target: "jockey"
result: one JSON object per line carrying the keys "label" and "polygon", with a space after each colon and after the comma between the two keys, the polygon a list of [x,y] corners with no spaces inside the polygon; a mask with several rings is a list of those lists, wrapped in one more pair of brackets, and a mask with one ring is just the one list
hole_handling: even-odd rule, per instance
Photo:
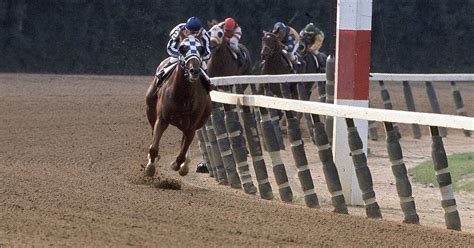
{"label": "jockey", "polygon": [[276,34],[277,36],[283,44],[284,46],[283,52],[291,62],[293,65],[296,64],[300,64],[297,59],[295,55],[295,53],[298,47],[297,45],[300,41],[300,37],[296,30],[291,27],[288,26],[281,22],[277,22],[274,26],[272,33]]}
{"label": "jockey", "polygon": [[228,42],[231,49],[234,57],[238,62],[240,66],[244,63],[242,54],[240,49],[238,45],[241,38],[242,33],[241,28],[236,22],[234,19],[229,17],[224,20],[224,21],[217,24],[220,27],[224,30],[224,38],[226,42]]}
{"label": "jockey", "polygon": [[207,74],[207,66],[206,62],[211,56],[209,44],[210,44],[209,37],[206,31],[202,26],[201,21],[196,17],[191,17],[184,23],[178,24],[170,33],[170,39],[167,45],[167,51],[171,58],[166,66],[163,66],[156,74],[157,79],[156,83],[159,88],[162,82],[165,72],[164,68],[179,61],[179,57],[182,56],[179,51],[179,45],[183,39],[190,35],[194,36],[200,40],[204,48],[202,51],[201,57],[202,61],[201,66],[202,72],[205,80],[206,86],[209,90],[211,87],[211,83],[209,78]]}
{"label": "jockey", "polygon": [[318,54],[324,40],[324,33],[319,29],[312,23],[309,23],[301,30],[300,35],[302,38],[301,42],[305,48],[307,46],[308,51],[314,54]]}

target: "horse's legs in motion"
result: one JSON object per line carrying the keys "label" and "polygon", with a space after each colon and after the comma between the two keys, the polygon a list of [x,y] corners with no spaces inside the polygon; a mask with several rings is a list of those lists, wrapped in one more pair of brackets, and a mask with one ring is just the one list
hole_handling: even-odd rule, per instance
{"label": "horse's legs in motion", "polygon": [[186,176],[189,171],[190,154],[188,151],[190,144],[191,144],[195,134],[195,130],[186,130],[188,131],[183,131],[182,141],[181,145],[181,149],[175,161],[171,164],[171,168],[176,171],[178,171],[178,169],[181,176]]}
{"label": "horse's legs in motion", "polygon": [[157,101],[157,95],[156,78],[155,78],[152,83],[149,87],[146,94],[146,111],[147,117],[152,129],[152,134],[154,128],[157,117],[156,107]]}
{"label": "horse's legs in motion", "polygon": [[155,123],[153,133],[153,137],[152,144],[150,145],[148,157],[149,160],[147,165],[145,168],[145,175],[148,176],[154,176],[155,172],[155,165],[159,158],[158,151],[159,153],[159,143],[163,133],[167,128],[169,124],[161,119],[158,119]]}

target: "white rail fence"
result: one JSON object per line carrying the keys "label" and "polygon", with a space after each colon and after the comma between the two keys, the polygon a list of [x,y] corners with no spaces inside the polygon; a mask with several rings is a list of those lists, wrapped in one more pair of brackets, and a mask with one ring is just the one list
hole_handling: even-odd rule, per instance
{"label": "white rail fence", "polygon": [[[316,74],[299,74],[269,75],[236,76],[220,77],[215,77],[210,80],[217,86],[240,84],[278,83],[287,82],[303,82],[326,81],[326,75],[321,73]],[[372,81],[377,81],[381,80],[386,81],[445,81],[468,82],[474,82],[474,74],[397,74],[375,73],[371,73],[369,79]]]}
{"label": "white rail fence", "polygon": [[[384,122],[387,134],[387,149],[394,174],[397,179],[397,191],[405,218],[404,223],[420,224],[411,193],[411,186],[407,176],[402,152],[393,123],[417,124],[430,126],[430,131],[433,137],[432,150],[434,167],[442,196],[442,206],[445,211],[446,225],[448,229],[461,230],[461,225],[459,215],[451,188],[451,179],[441,138],[437,127],[452,128],[474,131],[474,117],[460,116],[442,114],[368,108],[280,98],[260,95],[246,95],[212,91],[211,98],[214,102],[228,105],[216,105],[211,118],[206,127],[198,133],[203,158],[210,166],[210,175],[220,182],[228,179],[229,185],[241,186],[236,170],[237,168],[246,193],[256,192],[249,171],[245,146],[237,113],[231,106],[239,106],[260,107],[261,127],[266,147],[272,161],[272,167],[281,199],[286,202],[291,202],[293,197],[284,166],[281,159],[278,137],[271,122],[272,118],[267,109],[275,109],[284,110],[288,120],[288,137],[292,145],[292,151],[302,188],[305,193],[305,202],[308,207],[318,207],[319,205],[310,174],[304,149],[296,119],[291,111],[314,114],[312,118],[315,135],[315,140],[323,167],[335,212],[347,213],[340,177],[334,163],[331,154],[331,145],[328,141],[324,125],[319,119],[318,115],[346,118],[347,130],[350,134],[348,141],[351,150],[353,165],[342,165],[343,171],[353,171],[353,167],[358,168],[356,172],[360,189],[364,191],[364,203],[368,218],[381,218],[380,210],[375,198],[370,171],[365,162],[364,146],[360,145],[360,137],[352,119]],[[256,131],[255,117],[248,107],[243,107],[242,117],[260,192],[262,199],[273,199],[273,193],[268,180],[267,171],[260,147],[260,140]],[[238,76],[212,78],[213,83],[218,86],[240,84],[325,81],[326,74]],[[474,74],[385,74],[373,73],[370,80],[376,81],[435,81],[474,82]],[[340,143],[336,142],[335,146],[348,145]]]}
{"label": "white rail fence", "polygon": [[[256,95],[242,95],[213,91],[211,94],[211,99],[216,102],[229,104],[262,107],[284,110],[290,110],[299,112],[348,118],[385,122],[390,122],[425,125],[461,129],[474,131],[474,118],[470,117],[440,114],[378,109],[347,106],[308,101],[294,100]],[[302,74],[298,75],[291,74],[287,75],[271,75],[216,77],[211,79],[213,83],[218,86],[240,84],[278,83],[287,82],[299,82],[322,81],[326,80],[326,74]],[[474,74],[394,74],[372,73],[370,80],[399,81],[455,81],[474,82]]]}

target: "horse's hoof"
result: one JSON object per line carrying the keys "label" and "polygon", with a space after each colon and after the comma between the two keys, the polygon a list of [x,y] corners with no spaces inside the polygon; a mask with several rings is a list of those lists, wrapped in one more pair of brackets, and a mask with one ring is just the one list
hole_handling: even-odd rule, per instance
{"label": "horse's hoof", "polygon": [[189,166],[187,165],[182,165],[179,170],[179,175],[184,176],[186,176],[188,174],[189,170]]}
{"label": "horse's hoof", "polygon": [[175,160],[174,162],[172,162],[170,166],[172,170],[177,171],[180,169]]}
{"label": "horse's hoof", "polygon": [[257,188],[255,187],[253,183],[245,183],[247,184],[243,184],[243,186],[245,193],[250,194],[255,194],[257,192]]}
{"label": "horse's hoof", "polygon": [[184,163],[182,163],[179,170],[179,174],[182,176],[186,176],[188,174],[189,170],[189,165],[191,161],[190,159],[186,159]]}
{"label": "horse's hoof", "polygon": [[153,177],[154,176],[156,171],[155,166],[156,165],[149,163],[151,164],[147,164],[146,168],[145,166],[145,171],[144,171],[146,176],[151,177]]}

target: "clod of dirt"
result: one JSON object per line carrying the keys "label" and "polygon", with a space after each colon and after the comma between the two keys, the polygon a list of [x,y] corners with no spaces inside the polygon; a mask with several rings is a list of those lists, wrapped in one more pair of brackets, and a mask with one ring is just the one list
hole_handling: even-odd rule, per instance
{"label": "clod of dirt", "polygon": [[168,178],[156,178],[153,182],[153,186],[157,188],[164,189],[181,190],[181,183],[178,181],[174,179]]}

